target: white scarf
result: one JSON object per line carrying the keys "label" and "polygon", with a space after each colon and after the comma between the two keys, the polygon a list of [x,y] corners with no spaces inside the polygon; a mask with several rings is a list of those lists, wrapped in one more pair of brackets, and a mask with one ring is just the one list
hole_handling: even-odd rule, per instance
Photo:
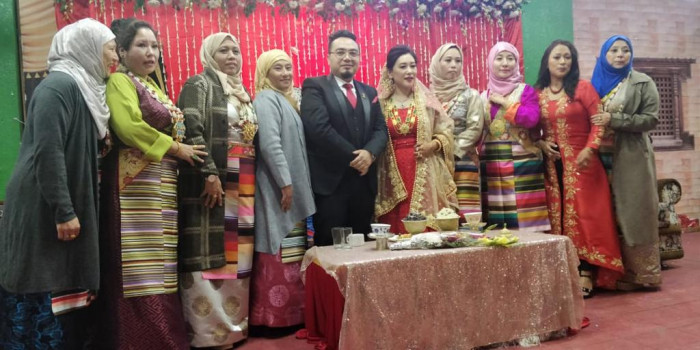
{"label": "white scarf", "polygon": [[103,45],[116,37],[108,27],[95,20],[87,18],[66,26],[56,33],[53,39],[48,56],[48,66],[50,72],[59,71],[70,75],[76,82],[91,113],[99,135],[100,139],[104,138],[108,131],[108,123],[110,115],[105,96],[106,86],[105,79],[109,73],[104,69],[103,58]]}

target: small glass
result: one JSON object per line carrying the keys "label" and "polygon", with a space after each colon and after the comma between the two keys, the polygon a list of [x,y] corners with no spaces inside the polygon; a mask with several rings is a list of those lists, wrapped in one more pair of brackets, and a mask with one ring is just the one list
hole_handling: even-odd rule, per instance
{"label": "small glass", "polygon": [[343,235],[341,247],[343,249],[351,249],[352,247],[350,243],[350,236],[353,232],[351,227],[343,227],[342,230],[342,235]]}
{"label": "small glass", "polygon": [[335,249],[341,249],[343,248],[343,244],[345,228],[343,227],[334,227],[330,230],[332,231],[333,245]]}

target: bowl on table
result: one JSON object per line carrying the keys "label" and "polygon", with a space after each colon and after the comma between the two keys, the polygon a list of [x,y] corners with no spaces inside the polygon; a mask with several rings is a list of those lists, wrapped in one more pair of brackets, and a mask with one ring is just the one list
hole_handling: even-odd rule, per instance
{"label": "bowl on table", "polygon": [[416,234],[424,232],[426,228],[427,224],[427,220],[402,220],[404,227],[408,233],[413,234],[411,235]]}
{"label": "bowl on table", "polygon": [[459,227],[459,217],[454,217],[456,218],[436,218],[436,222],[441,231],[457,231]]}

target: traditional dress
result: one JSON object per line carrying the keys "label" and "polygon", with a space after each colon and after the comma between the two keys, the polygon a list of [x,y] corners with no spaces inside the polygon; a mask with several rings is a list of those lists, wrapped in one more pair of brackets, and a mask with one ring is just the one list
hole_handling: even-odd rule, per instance
{"label": "traditional dress", "polygon": [[[379,222],[390,224],[392,232],[401,233],[406,232],[401,220],[411,212],[422,213],[428,217],[428,226],[437,231],[437,226],[432,218],[443,208],[457,209],[456,186],[453,179],[454,159],[453,121],[445,113],[439,101],[422,83],[416,81],[412,104],[406,108],[397,108],[392,99],[394,88],[385,69],[378,92],[381,106],[389,132],[389,140],[386,151],[378,159],[378,194],[376,199],[375,214]],[[415,158],[415,146],[417,142],[426,143],[436,139],[440,144],[440,149],[435,153],[427,157]]]}
{"label": "traditional dress", "polygon": [[[533,138],[529,129],[536,126],[540,118],[539,104],[536,91],[530,86],[523,83],[518,68],[519,55],[515,47],[505,42],[499,42],[492,48],[488,57],[489,73],[488,89],[482,95],[486,108],[485,135],[481,159],[483,206],[486,220],[489,225],[495,224],[523,231],[548,231],[550,227],[547,211],[547,200],[544,185],[544,178],[541,152],[534,144]],[[499,78],[494,72],[494,59],[503,50],[512,54],[516,57],[514,74],[507,78]],[[497,93],[505,97],[510,104],[507,108],[490,102],[489,97],[491,93]]]}
{"label": "traditional dress", "polygon": [[[658,121],[659,98],[656,86],[650,77],[642,73],[632,70],[632,46],[628,37],[617,35],[608,39],[603,45],[593,74],[592,83],[602,100],[604,111],[611,114],[611,119],[608,127],[610,142],[601,146],[600,155],[610,172],[611,185],[617,222],[622,238],[622,259],[626,271],[621,281],[637,285],[657,285],[661,284],[658,226],[658,200],[654,154],[648,132],[654,129]],[[616,40],[624,40],[630,48],[630,62],[627,66],[616,69],[607,62],[606,54]]]}
{"label": "traditional dress", "polygon": [[[257,60],[255,78],[256,98],[254,104],[259,120],[259,154],[256,172],[256,237],[255,268],[252,278],[251,317],[250,324],[274,327],[285,327],[304,323],[304,287],[300,275],[301,262],[306,246],[306,218],[316,211],[311,186],[303,125],[299,115],[300,90],[291,86],[289,90],[283,91],[274,87],[267,77],[270,70],[278,62],[291,64],[291,58],[282,50],[272,50],[263,53]],[[282,194],[281,189],[290,185],[293,192],[291,207],[283,212],[281,205]]]}
{"label": "traditional dress", "polygon": [[598,267],[596,285],[607,288],[614,288],[616,280],[621,276],[623,269],[619,244],[615,227],[607,178],[601,162],[598,157],[592,156],[588,167],[583,170],[577,168],[576,159],[580,152],[587,147],[598,150],[604,130],[590,123],[589,117],[598,113],[599,101],[597,94],[589,82],[583,80],[578,83],[574,98],[570,99],[564,92],[552,96],[546,88],[539,94],[542,116],[541,125],[544,131],[543,139],[558,144],[561,157],[561,167],[558,171],[556,162],[550,158],[546,160],[546,186],[552,233],[566,235],[571,238],[578,251],[580,259]]}
{"label": "traditional dress", "polygon": [[184,134],[183,115],[151,78],[135,75],[122,66],[119,73],[114,73],[107,84],[107,102],[112,113],[110,125],[115,132],[115,147],[105,161],[103,172],[101,235],[102,284],[98,301],[101,314],[111,316],[101,321],[98,348],[153,349],[157,348],[188,349],[180,302],[177,294],[177,251],[178,241],[177,218],[177,159],[166,154],[174,141],[182,141]]}
{"label": "traditional dress", "polygon": [[459,206],[459,214],[482,211],[478,156],[476,148],[482,136],[484,121],[484,109],[482,101],[477,90],[470,88],[467,84],[461,68],[457,77],[453,79],[447,79],[443,70],[440,65],[440,61],[447,51],[454,48],[458,50],[461,56],[462,50],[455,44],[449,43],[441,46],[432,58],[430,68],[430,88],[441,102],[446,113],[454,121],[454,131],[455,145],[454,149],[455,161],[454,181],[457,187],[457,195]]}
{"label": "traditional dress", "polygon": [[[50,74],[37,87],[29,104],[27,118],[17,162],[7,187],[3,219],[0,223],[0,349],[65,349],[82,348],[87,338],[86,330],[90,328],[87,310],[76,310],[88,305],[88,295],[99,289],[98,210],[98,140],[106,136],[110,113],[105,102],[105,78],[107,74],[103,65],[103,45],[115,38],[107,27],[91,19],[85,19],[65,27],[54,36],[48,57]],[[76,237],[65,241],[58,238],[57,224],[74,220],[79,220],[80,231]]]}
{"label": "traditional dress", "polygon": [[[247,338],[250,277],[253,260],[254,228],[255,156],[253,140],[257,130],[257,120],[250,96],[241,84],[240,69],[230,77],[221,71],[213,56],[225,40],[229,39],[238,45],[236,38],[227,33],[217,33],[206,37],[199,52],[205,71],[187,80],[177,103],[183,110],[187,127],[186,142],[195,145],[204,145],[208,155],[201,165],[181,167],[179,196],[181,213],[179,224],[182,243],[179,253],[181,268],[180,294],[187,326],[187,335],[193,347],[227,346]],[[216,205],[212,208],[203,205],[201,196],[208,175],[217,175],[225,192],[223,206]]]}

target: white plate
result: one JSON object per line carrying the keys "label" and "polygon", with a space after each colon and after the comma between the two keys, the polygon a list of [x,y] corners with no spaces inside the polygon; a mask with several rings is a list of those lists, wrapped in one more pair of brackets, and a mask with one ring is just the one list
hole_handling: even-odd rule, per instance
{"label": "white plate", "polygon": [[[377,235],[378,234],[372,233],[368,233],[368,237],[371,239],[375,239],[376,241]],[[387,237],[388,235],[389,240],[390,240],[397,235],[394,234],[392,233],[386,233]]]}
{"label": "white plate", "polygon": [[[481,222],[477,224],[476,227],[480,229],[486,226],[488,224],[484,222]],[[462,223],[461,226],[469,228],[474,226],[468,223]]]}

